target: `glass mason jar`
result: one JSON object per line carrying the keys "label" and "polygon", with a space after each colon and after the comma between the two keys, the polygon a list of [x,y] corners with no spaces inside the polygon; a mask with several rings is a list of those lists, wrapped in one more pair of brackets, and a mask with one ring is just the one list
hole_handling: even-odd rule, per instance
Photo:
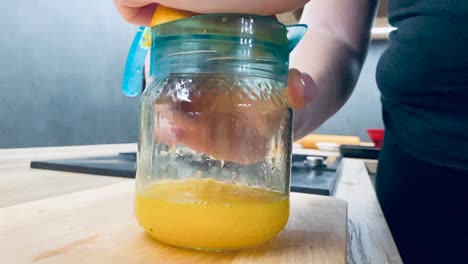
{"label": "glass mason jar", "polygon": [[198,16],[167,23],[152,28],[152,38],[149,85],[142,95],[136,186],[136,216],[139,223],[149,235],[162,242],[186,248],[214,251],[236,249],[254,246],[274,238],[283,228],[288,221],[292,138],[292,122],[293,114],[285,92],[287,80],[289,53],[291,48],[287,36],[288,28],[272,18],[249,15],[229,15],[218,14]]}

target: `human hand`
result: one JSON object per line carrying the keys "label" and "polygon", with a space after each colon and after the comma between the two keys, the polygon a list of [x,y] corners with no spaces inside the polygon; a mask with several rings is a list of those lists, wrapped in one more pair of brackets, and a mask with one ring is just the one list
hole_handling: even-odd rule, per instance
{"label": "human hand", "polygon": [[302,7],[310,0],[290,0],[286,1],[282,0],[260,0],[256,1],[248,0],[238,0],[234,1],[230,0],[197,0],[199,1],[188,0],[114,0],[114,3],[124,19],[131,23],[139,25],[149,26],[151,19],[158,4],[173,8],[199,13],[244,13],[264,15],[274,15],[291,11]]}

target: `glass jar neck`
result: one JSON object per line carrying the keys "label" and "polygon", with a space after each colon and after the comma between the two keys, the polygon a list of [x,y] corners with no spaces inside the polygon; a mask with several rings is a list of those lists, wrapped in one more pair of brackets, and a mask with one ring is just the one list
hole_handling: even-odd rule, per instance
{"label": "glass jar neck", "polygon": [[194,35],[189,36],[175,36],[154,38],[151,53],[151,64],[150,73],[152,77],[162,76],[166,76],[171,73],[211,73],[231,75],[239,75],[259,77],[271,79],[283,82],[287,82],[287,78],[289,55],[289,51],[281,47],[271,43],[266,43],[255,39],[249,38],[226,36]]}
{"label": "glass jar neck", "polygon": [[212,73],[261,77],[285,82],[287,78],[289,54],[289,50],[286,26],[270,17],[240,14],[208,14],[178,20],[153,27],[152,32],[151,67],[150,73],[152,76],[165,75],[169,73]]}

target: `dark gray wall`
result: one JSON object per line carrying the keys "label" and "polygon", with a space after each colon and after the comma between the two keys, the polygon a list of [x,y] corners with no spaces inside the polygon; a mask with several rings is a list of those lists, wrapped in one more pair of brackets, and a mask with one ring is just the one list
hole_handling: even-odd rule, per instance
{"label": "dark gray wall", "polygon": [[[17,147],[135,142],[137,137],[138,121],[138,99],[125,97],[120,90],[121,78],[128,49],[136,28],[122,21],[114,7],[112,1],[78,0],[29,0],[27,1],[3,1],[0,10],[0,24],[3,30],[0,39],[0,148]],[[371,47],[368,58],[355,92],[348,102],[339,113],[324,124],[317,132],[337,134],[356,134],[366,141],[365,127],[382,127],[379,97],[375,82],[375,65],[385,45],[384,43],[374,42]]]}
{"label": "dark gray wall", "polygon": [[29,0],[27,1],[2,1],[0,9],[0,23],[2,30],[0,37],[0,147],[17,147],[86,144],[132,142],[136,141],[138,122],[138,99],[125,97],[120,91],[121,78],[128,49],[136,28],[124,22],[119,16],[111,0]]}
{"label": "dark gray wall", "polygon": [[386,41],[373,41],[370,46],[366,61],[354,92],[346,104],[340,111],[321,126],[316,132],[321,133],[344,135],[356,135],[362,138],[360,140],[370,141],[366,132],[366,128],[383,128],[383,124],[381,116],[381,109],[380,96],[375,79],[375,72],[377,63],[380,56],[387,46]]}

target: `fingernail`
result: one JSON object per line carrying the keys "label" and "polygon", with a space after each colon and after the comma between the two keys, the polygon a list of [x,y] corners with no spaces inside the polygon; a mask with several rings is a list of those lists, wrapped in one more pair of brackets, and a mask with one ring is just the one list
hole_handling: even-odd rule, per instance
{"label": "fingernail", "polygon": [[315,96],[315,83],[311,76],[309,74],[303,73],[301,75],[301,80],[304,90],[304,98],[306,102],[310,102]]}

